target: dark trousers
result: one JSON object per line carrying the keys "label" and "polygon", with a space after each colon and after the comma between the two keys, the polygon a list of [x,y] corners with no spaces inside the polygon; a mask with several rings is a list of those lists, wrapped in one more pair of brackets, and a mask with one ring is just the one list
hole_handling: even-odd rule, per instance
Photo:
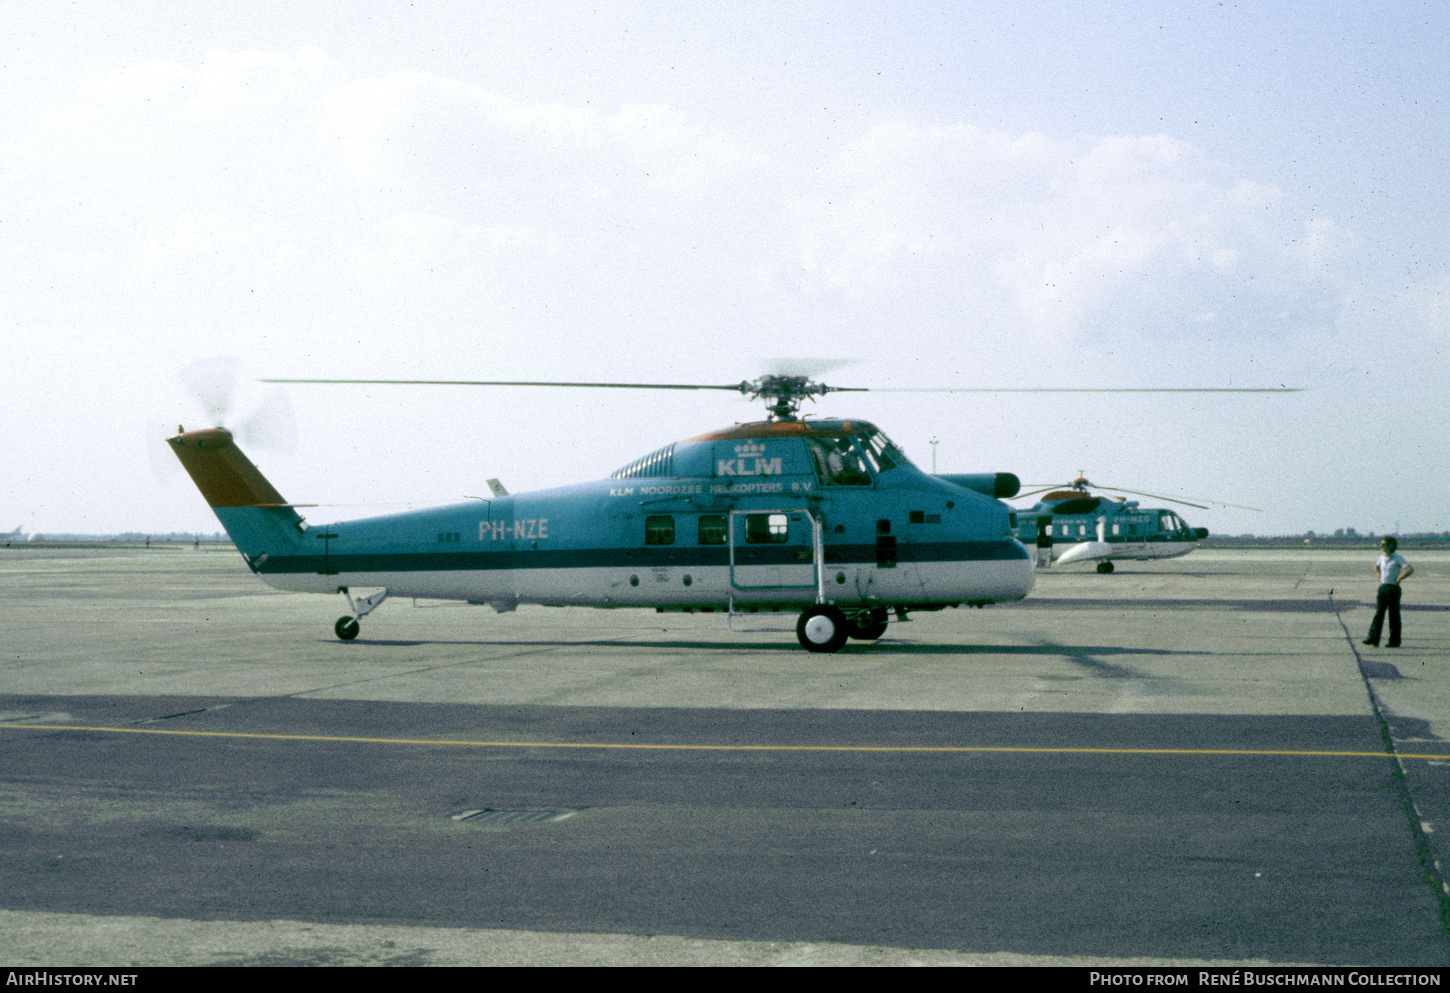
{"label": "dark trousers", "polygon": [[1367,640],[1374,644],[1378,644],[1387,612],[1389,619],[1389,646],[1399,645],[1401,638],[1401,618],[1400,611],[1401,589],[1398,584],[1383,584],[1378,587],[1377,602],[1377,610],[1369,631]]}

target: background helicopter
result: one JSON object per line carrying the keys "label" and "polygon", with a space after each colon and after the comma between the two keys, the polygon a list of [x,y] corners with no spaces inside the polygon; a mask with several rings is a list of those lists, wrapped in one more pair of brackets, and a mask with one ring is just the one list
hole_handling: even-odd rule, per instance
{"label": "background helicopter", "polygon": [[[1122,496],[1111,498],[1094,495],[1088,488],[1094,485],[1081,475],[1066,484],[1031,484],[1040,488],[1019,495],[1024,497],[1045,493],[1032,508],[1016,512],[1019,540],[1036,549],[1037,566],[1096,561],[1099,574],[1114,572],[1113,559],[1161,559],[1187,555],[1209,536],[1209,529],[1191,527],[1173,510],[1140,507],[1139,502]],[[1205,504],[1113,487],[1099,487],[1113,492],[1141,496],[1208,510]],[[1259,509],[1212,501],[1241,509]]]}
{"label": "background helicopter", "polygon": [[[1018,477],[1007,472],[935,476],[919,470],[877,427],[858,419],[801,420],[800,403],[833,392],[869,392],[866,388],[828,386],[801,375],[770,375],[734,384],[569,383],[500,381],[269,379],[273,383],[516,386],[734,391],[766,402],[768,418],[675,442],[624,465],[606,479],[520,495],[502,492],[456,505],[311,527],[245,457],[224,427],[181,433],[167,440],[256,574],[275,588],[346,595],[350,610],[333,628],[344,641],[358,636],[360,620],[390,596],[456,599],[510,611],[521,603],[742,613],[798,611],[797,638],[811,652],[837,652],[849,639],[878,640],[890,619],[905,620],[909,612],[1022,599],[1032,589],[1034,566],[1002,498],[1018,493]],[[360,587],[379,591],[356,600],[350,590]]]}

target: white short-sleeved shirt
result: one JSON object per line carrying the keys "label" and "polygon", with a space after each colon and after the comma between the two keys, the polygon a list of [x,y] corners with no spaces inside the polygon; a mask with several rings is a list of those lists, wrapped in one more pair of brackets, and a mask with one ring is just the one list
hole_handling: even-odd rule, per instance
{"label": "white short-sleeved shirt", "polygon": [[1397,584],[1401,575],[1408,566],[1407,561],[1397,553],[1389,555],[1382,555],[1378,561],[1380,580],[1382,584]]}

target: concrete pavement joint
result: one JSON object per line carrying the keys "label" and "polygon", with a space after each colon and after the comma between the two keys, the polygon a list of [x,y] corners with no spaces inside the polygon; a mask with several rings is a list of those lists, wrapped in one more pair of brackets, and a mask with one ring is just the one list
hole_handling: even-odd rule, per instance
{"label": "concrete pavement joint", "polygon": [[[1348,645],[1354,657],[1388,755],[1394,759],[1394,777],[1417,854],[1426,878],[1438,902],[1442,927],[1446,935],[1450,937],[1450,889],[1439,862],[1435,857],[1425,826],[1425,822],[1411,794],[1403,760],[1408,757],[1398,752],[1382,703],[1372,683],[1362,654],[1340,611],[1336,610],[1335,615],[1343,631]],[[1333,604],[1333,589],[1328,597]]]}

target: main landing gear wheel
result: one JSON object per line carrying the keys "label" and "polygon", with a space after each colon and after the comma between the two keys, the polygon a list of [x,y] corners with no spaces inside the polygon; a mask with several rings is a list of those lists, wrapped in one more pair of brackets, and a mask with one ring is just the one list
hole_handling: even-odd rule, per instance
{"label": "main landing gear wheel", "polygon": [[851,619],[848,634],[851,639],[867,641],[876,641],[886,632],[888,625],[888,613],[886,608],[877,608],[868,612],[860,612]]}
{"label": "main landing gear wheel", "polygon": [[336,621],[334,629],[336,634],[339,639],[347,641],[355,639],[359,635],[360,627],[358,620],[353,617],[343,616]]}
{"label": "main landing gear wheel", "polygon": [[1097,564],[1097,572],[1101,574],[1111,574],[1114,570],[1114,564],[1110,561],[1104,561]]}
{"label": "main landing gear wheel", "polygon": [[852,626],[841,610],[832,606],[824,605],[814,605],[803,611],[798,621],[797,628],[798,639],[803,647],[812,652],[837,652],[845,645]]}

